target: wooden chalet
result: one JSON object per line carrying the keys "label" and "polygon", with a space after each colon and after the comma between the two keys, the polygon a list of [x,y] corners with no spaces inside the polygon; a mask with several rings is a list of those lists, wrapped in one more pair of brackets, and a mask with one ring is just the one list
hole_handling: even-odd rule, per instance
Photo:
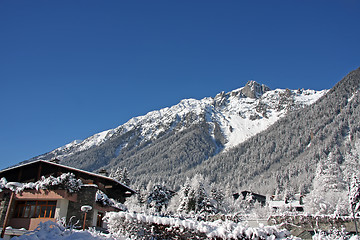
{"label": "wooden chalet", "polygon": [[[99,189],[110,198],[114,199],[121,203],[128,197],[135,193],[131,188],[119,182],[112,178],[99,174],[93,173],[60,164],[56,161],[50,161],[39,160],[13,167],[0,171],[0,179],[5,178],[7,182],[27,183],[40,181],[42,177],[58,177],[65,173],[73,173],[76,179],[80,179],[83,184],[78,192],[70,192],[66,189],[60,187],[48,189],[26,189],[17,193],[5,188],[0,193],[0,226],[2,226],[2,235],[5,234],[5,238],[23,233],[20,229],[32,230],[36,228],[40,222],[51,221],[55,221],[65,218],[67,222],[72,218],[72,223],[79,221],[81,226],[103,228],[104,224],[102,219],[106,211],[119,211],[117,207],[102,204],[96,201],[96,194]],[[81,210],[82,206],[90,206],[86,214]]]}

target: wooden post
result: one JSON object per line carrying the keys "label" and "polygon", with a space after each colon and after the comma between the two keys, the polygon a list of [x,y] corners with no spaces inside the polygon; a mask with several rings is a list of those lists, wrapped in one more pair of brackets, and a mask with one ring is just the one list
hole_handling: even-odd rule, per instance
{"label": "wooden post", "polygon": [[352,213],[355,226],[356,234],[357,235],[358,235],[358,231],[357,226],[355,213],[353,204],[351,204]]}
{"label": "wooden post", "polygon": [[85,211],[84,216],[83,228],[83,232],[85,229],[85,227],[87,215],[87,211]]}
{"label": "wooden post", "polygon": [[5,217],[2,230],[1,232],[1,236],[0,237],[3,238],[4,238],[6,228],[9,217],[12,204],[15,193],[12,190],[10,200],[8,206]]}
{"label": "wooden post", "polygon": [[36,181],[40,180],[41,176],[42,168],[42,164],[43,163],[39,162],[38,172],[37,173],[37,177]]}
{"label": "wooden post", "polygon": [[85,205],[81,207],[81,211],[85,212],[84,213],[84,219],[83,226],[83,230],[85,230],[86,220],[87,216],[87,212],[92,210],[92,206],[86,205]]}

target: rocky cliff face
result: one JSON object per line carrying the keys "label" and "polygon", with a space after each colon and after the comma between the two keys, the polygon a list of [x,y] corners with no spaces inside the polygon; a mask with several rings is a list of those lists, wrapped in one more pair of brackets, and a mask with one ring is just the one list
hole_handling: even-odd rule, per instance
{"label": "rocky cliff face", "polygon": [[270,88],[263,84],[260,84],[254,81],[248,81],[244,88],[241,91],[241,92],[245,97],[252,98],[260,98],[265,92],[270,91]]}

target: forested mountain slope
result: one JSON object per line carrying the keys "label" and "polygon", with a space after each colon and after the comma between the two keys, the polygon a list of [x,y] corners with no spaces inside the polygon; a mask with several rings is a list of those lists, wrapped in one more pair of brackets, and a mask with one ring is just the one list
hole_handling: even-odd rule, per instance
{"label": "forested mountain slope", "polygon": [[[119,167],[128,169],[133,184],[145,184],[150,180],[157,182],[166,182],[171,188],[183,183],[187,174],[191,174],[196,167],[216,161],[211,159],[218,155],[227,156],[233,147],[245,141],[264,130],[288,114],[313,103],[327,92],[301,89],[297,90],[282,89],[270,90],[267,86],[259,84],[253,81],[249,81],[246,86],[227,93],[222,92],[214,97],[210,97],[199,100],[193,99],[186,99],[174,106],[156,111],[150,112],[144,116],[136,117],[116,128],[96,134],[82,141],[76,141],[30,160],[58,158],[64,164],[92,171],[99,171],[102,167],[109,170]],[[227,171],[220,172],[218,167],[213,169],[211,175],[214,180],[213,174],[222,175],[221,179],[226,179]],[[230,178],[229,183],[233,184]]]}
{"label": "forested mountain slope", "polygon": [[312,180],[317,163],[322,159],[326,159],[331,151],[336,161],[341,165],[344,172],[353,172],[357,168],[348,164],[347,159],[351,154],[355,154],[355,165],[359,167],[360,113],[360,67],[346,76],[325,95],[314,104],[289,114],[264,131],[251,138],[245,142],[228,151],[209,159],[196,168],[193,172],[200,172],[209,177],[211,181],[224,183],[228,183],[234,187],[251,189],[257,192],[273,194],[276,189],[281,191],[291,186],[296,191],[300,189],[307,191],[311,188]]}

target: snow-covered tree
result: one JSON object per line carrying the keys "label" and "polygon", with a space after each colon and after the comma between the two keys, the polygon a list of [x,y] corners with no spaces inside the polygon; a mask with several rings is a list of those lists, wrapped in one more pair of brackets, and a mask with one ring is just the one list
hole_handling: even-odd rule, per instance
{"label": "snow-covered tree", "polygon": [[238,211],[238,206],[235,202],[234,195],[233,197],[234,192],[231,187],[230,184],[226,184],[223,191],[222,190],[223,195],[223,199],[221,203],[222,207],[221,211],[222,211],[225,213],[233,213]]}
{"label": "snow-covered tree", "polygon": [[144,191],[140,189],[138,189],[135,191],[139,194],[135,194],[128,198],[126,198],[126,200],[124,204],[128,210],[129,212],[133,212],[142,213],[146,212],[146,206],[145,201],[146,203],[146,198],[144,195]]}
{"label": "snow-covered tree", "polygon": [[214,184],[212,184],[211,187],[211,198],[215,200],[217,210],[218,209],[224,211],[224,202],[225,196],[224,192],[220,189]]}
{"label": "snow-covered tree", "polygon": [[313,214],[325,214],[348,215],[349,213],[349,209],[348,205],[346,184],[343,179],[342,172],[337,161],[331,152],[326,159],[320,161],[318,164],[315,177],[313,181],[313,189],[304,199],[306,211]]}
{"label": "snow-covered tree", "polygon": [[109,176],[110,177],[128,186],[130,185],[129,173],[128,172],[127,168],[122,169],[119,167],[115,169],[113,169],[111,170]]}
{"label": "snow-covered tree", "polygon": [[319,162],[319,163],[316,170],[316,174],[313,183],[314,189],[316,189],[322,192],[335,191],[342,191],[346,189],[346,184],[343,178],[342,172],[339,165],[337,161],[332,153],[330,153],[328,157],[328,158],[325,159]]}
{"label": "snow-covered tree", "polygon": [[239,207],[238,213],[244,216],[250,214],[254,206],[255,202],[256,202],[254,197],[252,193],[250,192],[248,192],[245,197],[241,194],[240,195],[238,199],[236,200],[236,204],[240,206]]}
{"label": "snow-covered tree", "polygon": [[122,177],[118,180],[122,183],[128,186],[130,185],[130,182],[129,175],[128,171],[126,167],[125,166],[122,172],[121,176]]}
{"label": "snow-covered tree", "polygon": [[295,192],[293,188],[289,185],[287,186],[286,187],[284,193],[283,199],[285,202],[286,203],[290,202],[294,200],[295,200]]}
{"label": "snow-covered tree", "polygon": [[355,212],[359,211],[360,207],[360,183],[358,179],[354,174],[353,176],[350,183],[349,196],[349,202],[352,210]]}
{"label": "snow-covered tree", "polygon": [[119,180],[123,177],[121,176],[122,174],[122,169],[119,167],[115,168],[117,169],[114,168],[110,170],[110,172],[109,177],[110,177],[118,181],[121,181]]}
{"label": "snow-covered tree", "polygon": [[216,207],[216,201],[210,197],[203,184],[204,183],[199,182],[198,189],[197,193],[199,194],[197,196],[195,191],[194,193],[195,199],[195,212],[202,213],[214,213],[218,211],[218,210]]}
{"label": "snow-covered tree", "polygon": [[152,208],[157,212],[161,212],[164,206],[165,208],[168,206],[169,202],[173,195],[173,192],[171,191],[166,187],[158,184],[154,186],[152,190],[149,194],[147,198],[147,204],[148,208]]}
{"label": "snow-covered tree", "polygon": [[179,212],[190,213],[188,212],[203,213],[214,213],[218,211],[216,207],[217,203],[208,193],[209,192],[209,188],[204,179],[201,175],[196,174],[190,181],[188,178],[183,187],[179,192],[179,196],[180,200],[178,209],[176,210]]}
{"label": "snow-covered tree", "polygon": [[346,155],[345,153],[344,162],[342,165],[345,179],[352,179],[353,175],[360,177],[360,156],[359,152],[360,146],[360,141],[357,141],[352,148]]}
{"label": "snow-covered tree", "polygon": [[174,198],[174,200],[178,200],[178,205],[176,204],[173,205],[177,206],[179,207],[175,210],[178,212],[188,212],[190,211],[189,207],[190,203],[190,192],[191,188],[190,184],[190,180],[191,179],[187,178],[183,186],[178,193],[178,199],[176,198]]}

